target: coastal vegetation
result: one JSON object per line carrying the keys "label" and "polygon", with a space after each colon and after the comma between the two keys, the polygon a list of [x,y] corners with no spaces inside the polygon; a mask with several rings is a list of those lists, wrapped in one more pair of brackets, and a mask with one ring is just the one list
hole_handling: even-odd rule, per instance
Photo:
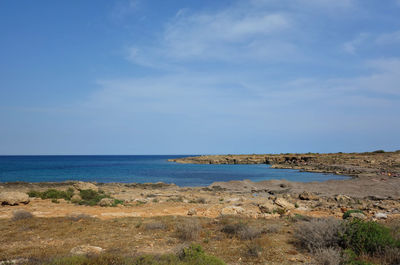
{"label": "coastal vegetation", "polygon": [[[29,197],[35,197],[43,199],[50,199],[54,203],[59,203],[58,199],[63,199],[67,201],[81,205],[96,206],[94,205],[107,206],[116,206],[119,204],[123,204],[124,201],[113,198],[101,190],[98,191],[90,189],[81,190],[76,194],[74,188],[68,188],[66,191],[53,189],[49,189],[43,192],[32,190],[28,192]],[[73,196],[77,194],[79,196]],[[102,200],[104,199],[110,199],[108,200]]]}

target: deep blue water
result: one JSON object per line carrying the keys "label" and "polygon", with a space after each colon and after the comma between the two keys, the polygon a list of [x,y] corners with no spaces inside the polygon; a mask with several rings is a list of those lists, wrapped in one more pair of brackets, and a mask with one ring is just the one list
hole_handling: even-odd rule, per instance
{"label": "deep blue water", "polygon": [[302,182],[322,181],[330,179],[342,179],[346,177],[329,174],[300,172],[296,170],[273,169],[268,165],[210,165],[180,164],[166,161],[170,158],[184,157],[185,156],[173,156],[0,156],[0,182],[12,182],[16,181],[35,182],[59,182],[69,180],[74,180],[104,182],[157,182],[174,183],[180,186],[206,186],[215,181],[223,181],[248,179],[255,181],[274,179],[283,179]]}

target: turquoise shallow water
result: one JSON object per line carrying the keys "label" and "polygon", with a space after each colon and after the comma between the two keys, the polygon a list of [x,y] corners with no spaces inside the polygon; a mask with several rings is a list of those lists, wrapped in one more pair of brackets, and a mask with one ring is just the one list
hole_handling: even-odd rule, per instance
{"label": "turquoise shallow water", "polygon": [[302,182],[323,181],[330,179],[342,179],[347,177],[328,174],[301,172],[295,170],[273,169],[268,165],[208,165],[180,164],[166,161],[170,158],[185,157],[185,156],[169,155],[165,156],[0,156],[0,182],[12,182],[16,181],[35,182],[59,182],[69,180],[74,180],[104,182],[157,182],[174,183],[180,186],[206,186],[215,181],[223,181],[248,179],[255,181],[274,179],[283,179]]}

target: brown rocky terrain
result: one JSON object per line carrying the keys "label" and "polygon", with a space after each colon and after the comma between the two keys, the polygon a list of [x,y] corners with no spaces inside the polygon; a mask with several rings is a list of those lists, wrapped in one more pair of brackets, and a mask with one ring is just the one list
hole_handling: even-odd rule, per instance
{"label": "brown rocky terrain", "polygon": [[[270,163],[274,167],[352,175],[350,179],[308,183],[301,183],[278,180],[255,182],[249,180],[213,183],[208,187],[179,187],[173,184],[155,183],[142,184],[132,183],[95,183],[75,182],[53,183],[0,183],[0,261],[22,258],[40,258],[58,255],[67,255],[73,249],[86,249],[90,245],[110,253],[135,254],[142,253],[170,253],[188,242],[178,236],[179,229],[189,220],[198,220],[199,236],[189,240],[202,245],[206,251],[221,258],[230,264],[318,264],[312,255],[299,249],[294,242],[293,236],[296,219],[328,217],[341,219],[347,210],[359,210],[351,215],[355,217],[389,224],[400,221],[400,202],[399,151],[390,153],[330,154],[207,156],[179,159],[173,161],[184,163]],[[264,231],[255,240],[241,239],[222,232],[227,217],[232,221],[250,225],[249,231],[254,231],[255,227]],[[104,201],[117,199],[121,203],[109,208],[107,203],[93,206],[80,205],[72,201],[79,196],[81,190],[92,190],[110,196]],[[31,191],[43,192],[50,189],[74,192],[71,200],[57,199],[26,198],[26,194]],[[249,255],[249,246],[254,242],[263,247],[254,255]]]}

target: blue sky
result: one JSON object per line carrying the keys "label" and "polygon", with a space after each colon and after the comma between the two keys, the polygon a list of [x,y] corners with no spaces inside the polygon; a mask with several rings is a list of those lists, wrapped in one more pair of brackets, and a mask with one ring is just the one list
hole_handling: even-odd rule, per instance
{"label": "blue sky", "polygon": [[173,154],[323,152],[343,152],[400,149],[400,0],[276,0],[216,1],[86,0],[56,1],[0,0],[0,154]]}

